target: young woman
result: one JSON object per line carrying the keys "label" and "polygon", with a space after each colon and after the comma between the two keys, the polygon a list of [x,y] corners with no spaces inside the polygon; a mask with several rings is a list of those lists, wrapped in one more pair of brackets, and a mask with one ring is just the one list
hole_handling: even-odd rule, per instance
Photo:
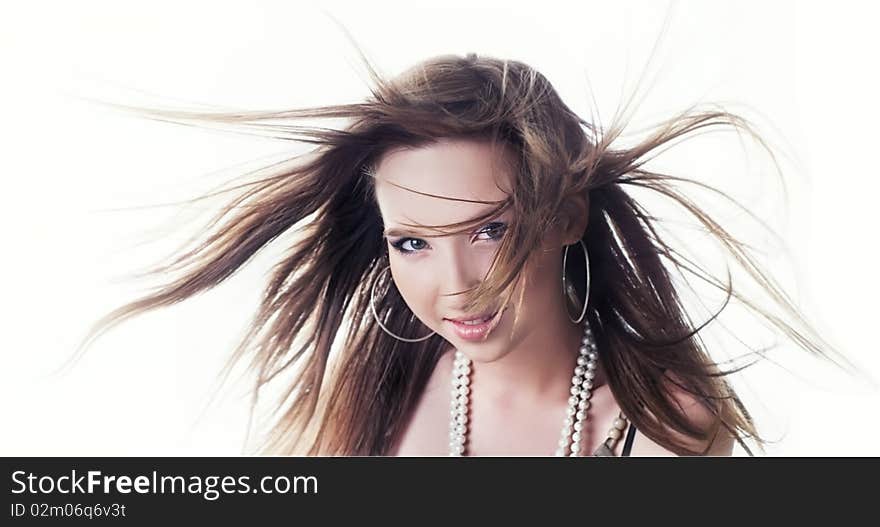
{"label": "young woman", "polygon": [[[751,455],[746,439],[763,446],[751,417],[724,376],[732,373],[711,360],[698,335],[710,320],[695,326],[672,282],[673,272],[697,275],[751,309],[806,350],[827,358],[830,347],[775,314],[763,311],[726,283],[703,272],[663,240],[656,228],[658,222],[626,189],[649,189],[675,201],[695,217],[797,322],[803,323],[796,310],[735,239],[675,187],[684,179],[649,171],[642,165],[669,143],[705,128],[726,126],[753,133],[743,120],[727,112],[690,110],[657,127],[649,137],[629,148],[612,148],[625,127],[616,119],[607,130],[572,113],[542,74],[522,62],[473,55],[432,57],[389,81],[373,74],[373,94],[361,103],[279,112],[225,113],[150,111],[149,117],[185,123],[224,123],[316,145],[309,154],[267,168],[253,181],[226,190],[237,193],[208,226],[198,244],[155,272],[170,278],[159,290],[118,309],[97,323],[90,338],[133,315],[181,301],[222,282],[274,240],[290,246],[274,269],[251,329],[228,364],[248,357],[257,374],[255,393],[274,379],[291,378],[277,407],[277,418],[261,452],[315,455],[729,455],[736,441]],[[331,128],[295,124],[298,119],[345,119],[345,127]]]}

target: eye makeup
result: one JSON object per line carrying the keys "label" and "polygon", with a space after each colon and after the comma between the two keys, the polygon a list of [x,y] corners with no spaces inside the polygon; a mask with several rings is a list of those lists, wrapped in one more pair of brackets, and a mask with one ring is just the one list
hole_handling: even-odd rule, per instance
{"label": "eye makeup", "polygon": [[[404,255],[411,255],[422,251],[427,246],[427,242],[419,238],[408,237],[405,237],[389,242],[395,250]],[[474,232],[475,238],[471,241],[476,241],[476,237],[484,233],[490,236],[483,239],[486,241],[498,241],[502,238],[507,226],[506,222],[495,221],[488,224],[478,231]],[[409,243],[413,243],[407,249],[406,244]]]}

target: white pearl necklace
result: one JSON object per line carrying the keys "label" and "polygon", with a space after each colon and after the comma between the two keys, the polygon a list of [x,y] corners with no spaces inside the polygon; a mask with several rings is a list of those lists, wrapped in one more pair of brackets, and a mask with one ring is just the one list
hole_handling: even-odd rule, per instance
{"label": "white pearl necklace", "polygon": [[[589,324],[584,322],[584,334],[572,380],[571,393],[561,431],[559,443],[555,455],[575,457],[580,454],[582,442],[582,432],[589,408],[598,356],[597,349]],[[461,351],[456,351],[452,377],[451,408],[449,439],[450,456],[461,456],[466,452],[468,424],[471,362]],[[621,413],[609,431],[609,438],[618,439],[626,425],[625,418]]]}

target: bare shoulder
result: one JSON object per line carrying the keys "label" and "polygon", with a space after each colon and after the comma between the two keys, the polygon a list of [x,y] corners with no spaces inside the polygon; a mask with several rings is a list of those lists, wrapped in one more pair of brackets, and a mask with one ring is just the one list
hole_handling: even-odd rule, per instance
{"label": "bare shoulder", "polygon": [[[704,407],[694,395],[683,389],[673,382],[667,383],[674,401],[693,424],[703,428],[708,428],[713,424],[716,418],[709,410]],[[631,456],[676,456],[677,454],[656,443],[643,434],[636,434],[631,451]],[[736,439],[722,426],[705,455],[710,456],[731,456]],[[669,433],[678,440],[684,443],[691,449],[701,451],[707,447],[707,441],[698,441],[669,428]],[[674,375],[668,374],[671,378],[675,379]]]}
{"label": "bare shoulder", "polygon": [[448,448],[447,444],[448,430],[449,392],[454,355],[451,349],[441,356],[404,428],[397,445],[389,453],[393,456],[434,456],[443,455]]}

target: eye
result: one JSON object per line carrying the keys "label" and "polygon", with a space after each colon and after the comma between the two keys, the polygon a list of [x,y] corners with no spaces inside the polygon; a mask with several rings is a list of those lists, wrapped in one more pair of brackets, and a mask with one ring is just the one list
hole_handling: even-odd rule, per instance
{"label": "eye", "polygon": [[[418,238],[414,238],[406,237],[390,242],[393,248],[403,255],[411,255],[420,252],[429,245],[423,240]],[[487,225],[475,233],[477,236],[486,234],[489,238],[480,238],[483,240],[496,241],[501,239],[508,225],[502,222],[492,222]],[[479,239],[475,237],[474,240]]]}
{"label": "eye", "polygon": [[[417,238],[402,238],[391,243],[392,246],[399,252],[406,255],[421,251],[427,244],[425,241]],[[409,243],[410,245],[408,249],[405,245]]]}
{"label": "eye", "polygon": [[494,240],[500,240],[507,228],[507,224],[502,222],[492,222],[484,227],[484,228],[477,232],[477,235],[486,234],[490,237],[483,239]]}

